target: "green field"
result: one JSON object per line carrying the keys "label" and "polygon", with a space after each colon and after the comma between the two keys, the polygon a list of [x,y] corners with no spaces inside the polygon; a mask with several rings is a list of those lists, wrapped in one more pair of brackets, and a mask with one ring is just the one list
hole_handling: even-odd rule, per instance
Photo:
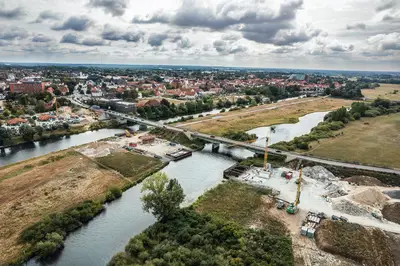
{"label": "green field", "polygon": [[247,227],[256,224],[272,234],[283,236],[286,235],[287,231],[286,226],[280,221],[274,217],[271,216],[266,209],[270,208],[269,204],[265,203],[262,196],[266,197],[271,191],[267,189],[257,188],[246,184],[230,181],[219,185],[213,189],[206,192],[194,205],[197,212],[204,213],[216,218],[235,222]]}
{"label": "green field", "polygon": [[336,138],[322,139],[317,142],[310,143],[313,148],[306,153],[315,156],[335,159],[350,162],[358,162],[364,164],[395,168],[400,168],[400,113],[371,118],[363,118],[360,120],[349,123],[345,128],[338,131],[344,133]]}
{"label": "green field", "polygon": [[155,169],[159,167],[163,164],[160,160],[153,158],[133,153],[127,152],[120,152],[118,153],[113,153],[104,157],[95,158],[97,161],[102,164],[117,171],[132,181],[136,181],[137,180],[144,175],[151,172]]}

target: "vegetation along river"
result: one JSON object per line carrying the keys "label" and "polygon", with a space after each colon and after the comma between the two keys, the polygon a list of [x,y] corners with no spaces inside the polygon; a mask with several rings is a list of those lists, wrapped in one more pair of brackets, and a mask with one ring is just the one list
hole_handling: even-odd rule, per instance
{"label": "vegetation along river", "polygon": [[[142,205],[140,199],[141,184],[126,191],[121,198],[107,205],[105,211],[85,226],[72,233],[66,238],[64,250],[52,261],[45,265],[63,265],[67,266],[94,265],[105,265],[114,254],[122,250],[131,237],[139,233],[156,221],[153,216],[142,211]],[[176,178],[182,186],[186,195],[185,206],[192,203],[207,190],[216,186],[222,179],[223,171],[236,162],[224,153],[234,157],[242,157],[253,156],[251,152],[236,148],[232,149],[222,146],[219,154],[211,153],[211,146],[207,144],[203,151],[193,153],[193,156],[177,162],[172,162],[162,170],[171,178]],[[27,149],[20,149],[15,152],[8,152],[6,156],[1,158],[8,161],[1,160],[0,165],[4,165],[73,146],[112,136],[121,130],[104,129],[93,132],[88,132],[42,145],[38,143]],[[256,128],[247,132],[257,134],[258,138],[256,145],[265,145],[265,137],[270,134],[271,138],[270,143],[289,140],[308,132],[321,121],[326,113],[313,113],[300,118],[297,124],[288,124],[276,125],[274,132],[269,133],[271,127]],[[26,264],[32,266],[41,264],[31,260]]]}

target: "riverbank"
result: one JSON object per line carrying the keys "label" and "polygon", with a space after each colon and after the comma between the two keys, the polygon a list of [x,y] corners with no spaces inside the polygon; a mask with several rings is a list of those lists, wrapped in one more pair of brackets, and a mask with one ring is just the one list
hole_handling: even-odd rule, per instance
{"label": "riverbank", "polygon": [[22,136],[16,136],[4,141],[4,145],[20,145],[38,141],[45,141],[53,139],[58,139],[64,137],[80,134],[89,131],[96,131],[102,129],[108,128],[110,129],[119,127],[116,123],[111,120],[109,121],[102,121],[94,122],[89,124],[81,125],[70,125],[68,128],[58,129],[50,131],[45,131],[40,135],[36,132],[33,137],[32,141],[28,141],[24,140]]}
{"label": "riverbank", "polygon": [[[262,213],[263,200],[271,191],[266,189],[258,189],[238,183],[229,182],[218,186],[207,192],[195,203],[195,207],[182,208],[174,219],[158,222],[148,228],[143,232],[130,240],[124,252],[114,256],[109,265],[127,265],[135,263],[142,265],[146,262],[189,265],[196,265],[201,263],[207,265],[231,263],[248,264],[253,263],[262,264],[266,261],[274,265],[293,265],[293,258],[291,241],[287,234],[285,225],[269,216],[270,220],[264,215],[260,217]],[[261,220],[266,223],[257,227],[250,225],[256,220]],[[162,252],[154,252],[158,249]]]}
{"label": "riverbank", "polygon": [[187,123],[177,123],[176,126],[186,128],[203,133],[221,135],[229,131],[247,131],[257,127],[287,123],[295,123],[299,121],[298,118],[307,114],[315,112],[334,110],[342,106],[350,106],[353,101],[336,98],[304,98],[288,102],[283,102],[242,109],[230,112],[221,113],[216,115],[200,118]]}
{"label": "riverbank", "polygon": [[[0,257],[0,265],[15,261],[19,262],[36,255],[46,257],[57,251],[61,247],[44,237],[54,231],[60,235],[62,245],[62,239],[69,233],[75,230],[90,220],[104,209],[103,203],[118,198],[119,193],[112,193],[117,190],[125,190],[139,183],[147,176],[163,168],[166,164],[156,159],[126,152],[122,153],[116,153],[118,160],[110,160],[106,157],[91,159],[71,149],[35,158],[0,168],[0,190],[7,191],[7,195],[1,196],[0,201],[2,208],[0,212],[0,248],[3,252]],[[87,218],[72,217],[70,207],[79,211],[82,205],[87,200],[91,201]],[[46,217],[53,217],[54,213],[60,213],[62,219],[69,222],[60,227]],[[40,230],[45,230],[45,233],[34,227],[30,229],[25,229],[38,221],[43,224]],[[49,242],[50,248],[45,252],[39,242]],[[119,166],[124,163],[130,167],[131,172],[124,171]],[[37,237],[30,237],[33,233]],[[132,161],[140,163],[132,164]],[[60,234],[60,230],[64,230],[62,234]],[[147,162],[144,166],[142,162]]]}

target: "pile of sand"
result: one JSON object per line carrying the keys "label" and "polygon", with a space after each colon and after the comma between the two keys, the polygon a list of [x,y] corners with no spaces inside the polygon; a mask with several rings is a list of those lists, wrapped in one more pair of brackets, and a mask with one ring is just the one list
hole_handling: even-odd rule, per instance
{"label": "pile of sand", "polygon": [[358,190],[353,194],[351,198],[355,201],[361,204],[368,205],[373,207],[382,208],[389,199],[390,201],[390,197],[381,192],[380,190],[374,187],[370,187],[359,190]]}

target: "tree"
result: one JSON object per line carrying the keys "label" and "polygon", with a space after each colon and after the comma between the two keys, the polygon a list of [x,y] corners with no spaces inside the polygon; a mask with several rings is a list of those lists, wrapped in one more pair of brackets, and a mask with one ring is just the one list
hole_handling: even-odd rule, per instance
{"label": "tree", "polygon": [[3,113],[4,117],[9,117],[10,115],[10,111],[6,109],[6,111],[5,109]]}
{"label": "tree", "polygon": [[182,188],[176,179],[169,180],[165,173],[158,172],[145,180],[142,187],[141,192],[147,192],[147,194],[143,195],[141,199],[143,203],[143,211],[150,212],[159,220],[172,218],[176,213],[180,205],[183,201],[185,197],[184,193]]}
{"label": "tree", "polygon": [[41,137],[43,134],[44,129],[43,131],[43,127],[39,126],[36,126],[35,129],[37,134]]}
{"label": "tree", "polygon": [[61,91],[59,89],[55,89],[54,92],[54,93],[56,96],[60,96],[61,95]]}
{"label": "tree", "polygon": [[22,125],[21,127],[20,125],[19,131],[22,137],[25,141],[33,141],[35,133],[35,129],[28,125]]}
{"label": "tree", "polygon": [[12,135],[10,130],[3,127],[0,127],[0,144],[4,143],[3,141],[11,138]]}

